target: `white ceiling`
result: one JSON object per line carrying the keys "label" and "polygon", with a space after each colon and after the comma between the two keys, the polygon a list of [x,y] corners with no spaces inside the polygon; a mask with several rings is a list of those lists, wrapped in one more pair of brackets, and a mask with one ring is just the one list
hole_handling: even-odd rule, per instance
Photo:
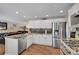
{"label": "white ceiling", "polygon": [[[4,4],[0,4],[0,17],[1,21],[2,19],[15,21],[16,22],[17,21],[24,22],[28,20],[33,19],[36,17],[41,17],[39,18],[43,17],[46,17],[47,14],[47,16],[56,17],[63,17],[67,15],[67,12],[69,8],[74,4],[70,3],[18,3],[20,4],[16,3],[8,3]],[[63,13],[60,13],[60,10],[63,10]],[[18,13],[19,11],[19,14],[16,14],[16,11]],[[26,16],[25,18],[23,17]],[[2,17],[2,18],[1,19],[1,17]]]}

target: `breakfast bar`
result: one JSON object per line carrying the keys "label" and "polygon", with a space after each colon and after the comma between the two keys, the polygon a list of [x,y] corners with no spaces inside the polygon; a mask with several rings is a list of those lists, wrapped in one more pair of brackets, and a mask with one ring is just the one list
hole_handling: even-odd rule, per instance
{"label": "breakfast bar", "polygon": [[[14,35],[5,37],[5,56],[6,54],[9,55],[17,55],[24,51],[25,49],[29,47],[32,43],[30,44],[28,44],[29,39],[33,36],[32,35],[24,34],[20,34],[18,35]],[[27,36],[28,36],[28,37],[27,38]]]}

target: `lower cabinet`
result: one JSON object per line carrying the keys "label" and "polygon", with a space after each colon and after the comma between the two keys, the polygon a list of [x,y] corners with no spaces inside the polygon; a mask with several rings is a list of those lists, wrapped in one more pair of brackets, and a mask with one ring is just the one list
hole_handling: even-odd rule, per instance
{"label": "lower cabinet", "polygon": [[33,44],[37,44],[44,45],[52,46],[52,36],[50,35],[35,35],[37,36],[33,36]]}
{"label": "lower cabinet", "polygon": [[18,48],[19,53],[21,53],[25,48],[26,50],[27,45],[27,41],[26,37],[21,38],[19,39]]}
{"label": "lower cabinet", "polygon": [[20,54],[23,49],[23,39],[21,38],[20,37],[18,45],[18,50]]}
{"label": "lower cabinet", "polygon": [[29,48],[32,44],[32,38],[33,40],[32,36],[28,36],[27,39],[27,48]]}
{"label": "lower cabinet", "polygon": [[[50,35],[31,35],[33,36],[29,35],[31,36],[22,37],[17,39],[7,38],[5,38],[5,54],[10,54],[11,55],[12,54],[17,55],[17,54],[22,52],[24,49],[28,48],[33,44],[38,44],[43,45],[52,46],[52,36]],[[57,42],[58,42],[58,41],[57,40]]]}
{"label": "lower cabinet", "polygon": [[8,55],[18,55],[20,53],[25,49],[26,49],[27,45],[27,38],[25,37],[20,37],[22,38],[15,39],[9,38],[5,38],[5,54]]}
{"label": "lower cabinet", "polygon": [[5,39],[5,55],[18,55],[18,39],[6,38]]}

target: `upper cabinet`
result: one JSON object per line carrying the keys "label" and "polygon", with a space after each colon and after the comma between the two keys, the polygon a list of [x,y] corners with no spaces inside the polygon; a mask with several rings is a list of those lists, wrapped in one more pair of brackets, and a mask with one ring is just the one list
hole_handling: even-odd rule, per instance
{"label": "upper cabinet", "polygon": [[27,27],[30,28],[40,28],[40,21],[36,20],[31,20],[33,21],[29,21]]}
{"label": "upper cabinet", "polygon": [[52,23],[55,22],[66,22],[66,18],[56,18],[58,19],[53,19],[41,20],[32,20],[28,21],[27,29],[28,28],[42,28],[40,29],[44,28],[42,29],[46,28],[48,29],[52,28]]}
{"label": "upper cabinet", "polygon": [[79,24],[79,15],[75,14],[71,16],[71,25],[75,25]]}
{"label": "upper cabinet", "polygon": [[75,3],[68,11],[68,15],[67,28],[67,32],[66,30],[67,34],[67,38],[70,38],[71,33],[70,35],[71,32],[76,32],[76,28],[79,27],[79,3]]}
{"label": "upper cabinet", "polygon": [[74,4],[68,11],[68,14],[71,15],[72,15],[78,12],[79,10],[78,6],[79,8],[79,3]]}
{"label": "upper cabinet", "polygon": [[51,28],[51,20],[33,20],[29,21],[27,28],[28,27],[29,28]]}
{"label": "upper cabinet", "polygon": [[51,20],[40,20],[40,28],[51,28]]}
{"label": "upper cabinet", "polygon": [[77,26],[79,23],[79,7],[78,9],[79,5],[79,4],[75,4],[69,9],[68,14],[69,19],[68,17],[69,23],[69,25],[72,26]]}

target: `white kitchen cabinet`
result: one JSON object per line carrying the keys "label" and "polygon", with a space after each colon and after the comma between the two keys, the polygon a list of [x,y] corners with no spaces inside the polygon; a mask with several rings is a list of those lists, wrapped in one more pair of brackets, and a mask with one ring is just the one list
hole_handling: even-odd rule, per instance
{"label": "white kitchen cabinet", "polygon": [[37,44],[44,45],[52,46],[52,36],[50,35],[44,35],[38,34],[40,35],[34,35],[33,38],[33,44]]}
{"label": "white kitchen cabinet", "polygon": [[18,47],[19,45],[19,50],[18,48],[19,52],[20,53],[23,49],[23,38],[20,38],[19,40]]}
{"label": "white kitchen cabinet", "polygon": [[45,28],[45,27],[46,23],[45,25],[45,20],[39,20],[40,22],[40,28]]}
{"label": "white kitchen cabinet", "polygon": [[26,27],[31,28],[51,28],[51,20],[32,20],[34,21],[29,21],[28,24],[28,26]]}
{"label": "white kitchen cabinet", "polygon": [[51,20],[40,20],[40,28],[51,28]]}
{"label": "white kitchen cabinet", "polygon": [[18,39],[6,38],[5,39],[5,54],[8,55],[18,55]]}
{"label": "white kitchen cabinet", "polygon": [[26,37],[23,37],[19,39],[19,44],[18,42],[19,46],[18,44],[19,48],[19,50],[18,48],[20,54],[25,48],[26,50],[27,45],[27,41]]}
{"label": "white kitchen cabinet", "polygon": [[32,44],[32,38],[33,40],[32,36],[28,36],[26,37],[27,39],[27,48],[29,48]]}
{"label": "white kitchen cabinet", "polygon": [[25,37],[23,38],[24,42],[24,48],[28,47],[27,46],[27,38]]}
{"label": "white kitchen cabinet", "polygon": [[[51,20],[45,20],[42,22],[44,26],[44,28],[51,28],[51,24],[52,24]],[[44,23],[43,22],[44,22]],[[42,28],[43,28],[43,27]]]}
{"label": "white kitchen cabinet", "polygon": [[79,3],[75,4],[68,10],[69,15],[72,15],[78,12],[79,10],[78,5],[79,7]]}
{"label": "white kitchen cabinet", "polygon": [[19,37],[21,38],[15,37],[17,38],[13,37],[6,37],[5,40],[5,54],[8,55],[18,55],[20,53],[25,49],[26,49],[27,41],[28,40],[24,37]]}
{"label": "white kitchen cabinet", "polygon": [[34,21],[29,21],[27,27],[30,28],[40,28],[40,21],[38,20],[32,20]]}

